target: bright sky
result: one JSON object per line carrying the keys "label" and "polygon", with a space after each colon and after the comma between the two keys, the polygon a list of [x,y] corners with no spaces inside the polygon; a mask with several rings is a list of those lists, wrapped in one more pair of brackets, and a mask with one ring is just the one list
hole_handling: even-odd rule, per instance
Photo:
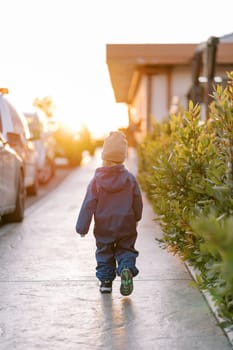
{"label": "bright sky", "polygon": [[56,107],[55,112],[55,118],[62,119],[75,128],[84,123],[97,134],[105,133],[125,124],[127,119],[126,109],[123,105],[116,104],[106,63],[106,44],[121,43],[198,43],[206,40],[211,36],[221,36],[233,31],[232,19],[233,7],[233,0],[218,2],[211,0],[198,1],[180,0],[164,0],[160,1],[150,0],[9,0],[0,0],[1,17],[0,24],[1,34],[0,45],[1,49],[0,60],[0,86],[8,87],[10,91],[10,97],[24,110],[31,110],[33,99],[51,96]]}

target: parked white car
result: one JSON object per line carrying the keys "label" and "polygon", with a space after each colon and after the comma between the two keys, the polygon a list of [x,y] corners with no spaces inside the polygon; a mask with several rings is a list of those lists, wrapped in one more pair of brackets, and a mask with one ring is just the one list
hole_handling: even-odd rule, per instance
{"label": "parked white car", "polygon": [[[0,219],[7,222],[19,222],[23,220],[24,214],[25,191],[24,184],[24,166],[22,160],[16,152],[4,138],[0,132]],[[17,134],[9,136],[15,137],[19,137]]]}
{"label": "parked white car", "polygon": [[[9,142],[22,159],[24,166],[24,175],[25,187],[29,195],[36,195],[38,190],[38,180],[37,161],[38,157],[37,152],[35,146],[30,137],[30,132],[24,115],[18,111],[15,107],[5,96],[5,90],[3,94],[0,88],[0,131],[4,139]],[[16,133],[19,137],[13,137]]]}
{"label": "parked white car", "polygon": [[43,112],[39,110],[28,112],[24,112],[25,117],[26,117],[29,128],[31,135],[34,140],[34,144],[38,154],[38,178],[40,184],[45,184],[54,176],[55,172],[55,141],[52,130],[50,130],[48,118],[46,116]]}

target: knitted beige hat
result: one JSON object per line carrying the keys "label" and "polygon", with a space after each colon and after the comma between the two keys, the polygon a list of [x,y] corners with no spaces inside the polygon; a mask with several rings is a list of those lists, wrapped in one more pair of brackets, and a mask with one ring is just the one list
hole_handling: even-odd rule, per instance
{"label": "knitted beige hat", "polygon": [[128,144],[125,136],[122,132],[116,131],[112,132],[110,132],[109,136],[105,139],[103,147],[102,155],[102,159],[108,161],[116,162],[118,163],[122,163],[125,161],[127,154],[127,148]]}

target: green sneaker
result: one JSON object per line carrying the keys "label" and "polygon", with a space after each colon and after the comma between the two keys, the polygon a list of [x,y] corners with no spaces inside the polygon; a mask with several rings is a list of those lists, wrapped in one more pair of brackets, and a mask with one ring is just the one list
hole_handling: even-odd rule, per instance
{"label": "green sneaker", "polygon": [[129,268],[123,268],[121,272],[121,280],[120,293],[124,296],[130,295],[132,293],[133,289],[133,277],[132,273]]}
{"label": "green sneaker", "polygon": [[111,293],[112,291],[112,281],[106,280],[108,281],[101,281],[101,284],[99,289],[101,293]]}

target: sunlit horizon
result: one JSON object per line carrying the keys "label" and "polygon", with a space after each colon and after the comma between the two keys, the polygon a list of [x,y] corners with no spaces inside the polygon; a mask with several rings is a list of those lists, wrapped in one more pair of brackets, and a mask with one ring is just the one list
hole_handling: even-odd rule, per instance
{"label": "sunlit horizon", "polygon": [[87,111],[85,115],[87,116],[83,119],[73,112],[68,115],[64,121],[63,114],[59,115],[59,113],[54,113],[55,120],[64,124],[74,131],[78,131],[83,128],[87,128],[91,133],[94,138],[100,138],[107,135],[110,131],[117,130],[120,128],[128,126],[127,106],[122,104],[117,105],[117,104],[113,105],[108,108],[103,108],[100,115],[99,108],[95,111]]}
{"label": "sunlit horizon", "polygon": [[[14,103],[19,110],[23,112],[29,112],[35,109],[33,105],[35,98],[41,99],[47,96],[51,97],[54,107],[53,116],[54,120],[61,123],[74,131],[78,131],[84,127],[88,128],[92,135],[97,138],[107,135],[109,131],[116,130],[122,127],[127,127],[128,123],[128,118],[127,105],[123,103],[116,103],[111,85],[100,81],[101,87],[99,91],[99,95],[88,94],[88,91],[84,92],[82,88],[78,87],[74,79],[69,79],[70,74],[61,76],[58,72],[50,72],[49,76],[54,82],[57,81],[58,83],[55,88],[49,85],[47,79],[47,86],[44,86],[43,78],[46,73],[40,72],[27,77],[27,82],[32,87],[28,93],[28,87],[23,85],[23,78],[17,81],[6,79],[1,79],[2,87],[7,87],[9,91],[7,98]],[[83,83],[85,89],[85,79]],[[34,80],[37,82],[36,87]]]}

